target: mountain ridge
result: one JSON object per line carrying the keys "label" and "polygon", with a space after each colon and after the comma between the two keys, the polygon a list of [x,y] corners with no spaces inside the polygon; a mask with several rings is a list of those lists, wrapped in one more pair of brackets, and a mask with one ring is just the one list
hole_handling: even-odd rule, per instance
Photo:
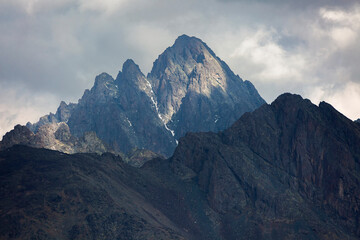
{"label": "mountain ridge", "polygon": [[173,153],[179,138],[189,131],[220,131],[228,127],[245,112],[253,110],[265,103],[253,85],[248,81],[244,81],[232,72],[228,66],[199,38],[182,35],[177,38],[172,46],[167,48],[155,61],[152,71],[145,76],[141,71],[138,65],[131,59],[125,61],[122,68],[115,79],[107,73],[97,75],[93,86],[90,90],[85,90],[83,95],[76,104],[61,103],[56,113],[47,115],[40,118],[39,122],[32,124],[28,122],[27,127],[36,134],[39,128],[44,125],[64,122],[69,126],[71,134],[78,138],[86,132],[94,132],[111,151],[128,153],[132,148],[147,149],[168,157]]}
{"label": "mountain ridge", "polygon": [[[270,105],[264,105],[251,113],[246,113],[228,129],[217,134],[211,133],[189,133],[181,140],[172,158],[173,170],[181,176],[190,175],[206,193],[211,206],[224,214],[231,212],[235,215],[244,214],[247,219],[260,218],[257,222],[239,222],[236,217],[228,220],[245,228],[256,230],[259,224],[264,231],[271,229],[275,223],[272,219],[283,219],[290,222],[287,227],[281,223],[276,223],[282,231],[297,231],[291,227],[291,219],[301,219],[303,225],[317,230],[307,231],[307,237],[299,235],[295,238],[312,239],[343,239],[337,234],[347,232],[359,236],[359,221],[360,176],[357,170],[360,166],[360,128],[324,101],[315,107],[309,100],[302,99],[299,95],[283,94]],[[231,239],[241,239],[242,233],[230,228]],[[324,214],[329,217],[329,221],[324,218]],[[283,232],[277,236],[285,236]],[[233,186],[225,189],[224,186]],[[329,227],[337,230],[333,231]]]}
{"label": "mountain ridge", "polygon": [[34,149],[23,146],[16,146],[0,152],[0,205],[4,207],[0,214],[0,237],[26,237],[71,239],[98,238],[105,235],[111,238],[142,239],[154,238],[161,239],[322,239],[358,239],[360,235],[359,229],[360,179],[360,126],[348,119],[327,103],[321,102],[318,107],[300,96],[286,93],[280,96],[272,103],[264,105],[252,112],[245,114],[226,130],[217,132],[188,133],[179,139],[179,143],[172,157],[166,160],[157,158],[147,162],[140,168],[129,167],[121,158],[109,153],[99,155],[86,153],[69,155],[44,149]]}

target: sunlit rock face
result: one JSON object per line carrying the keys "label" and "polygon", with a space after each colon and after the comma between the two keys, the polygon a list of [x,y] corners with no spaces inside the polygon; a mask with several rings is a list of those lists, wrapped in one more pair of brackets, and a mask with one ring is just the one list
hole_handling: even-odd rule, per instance
{"label": "sunlit rock face", "polygon": [[63,101],[62,100],[55,114],[51,113],[40,118],[38,122],[33,124],[32,125],[29,121],[26,125],[32,132],[36,133],[40,127],[47,124],[65,122],[66,124],[68,120],[71,115],[73,110],[76,106],[76,104],[72,103],[67,104]]}
{"label": "sunlit rock face", "polygon": [[252,84],[248,81],[244,81],[238,76],[234,74],[226,64],[219,58],[215,54],[206,44],[199,39],[182,35],[176,40],[174,45],[163,52],[155,62],[152,71],[148,74],[148,78],[153,87],[156,97],[160,114],[165,122],[175,133],[176,138],[183,136],[189,131],[217,131],[222,130],[228,127],[244,113],[255,109],[265,103]]}
{"label": "sunlit rock face", "polygon": [[0,143],[0,150],[4,150],[15,145],[25,145],[37,148],[45,148],[70,154],[87,152],[90,153],[96,153],[100,154],[109,151],[94,132],[86,132],[79,138],[71,135],[68,125],[64,121],[59,123],[49,123],[42,125],[38,128],[36,133],[33,133],[28,127],[19,125],[15,126],[14,129],[7,133],[5,135]]}

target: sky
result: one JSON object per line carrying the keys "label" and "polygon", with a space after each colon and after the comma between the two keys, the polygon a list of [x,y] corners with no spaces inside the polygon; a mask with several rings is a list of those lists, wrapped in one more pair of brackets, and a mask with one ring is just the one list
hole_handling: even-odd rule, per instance
{"label": "sky", "polygon": [[360,3],[352,0],[289,0],[285,1],[277,0],[135,0],[0,0],[0,136],[12,129],[14,125],[35,122],[42,116],[51,112],[55,112],[61,100],[76,103],[85,90],[92,87],[96,75],[106,72],[115,77],[126,59],[131,58],[138,64],[145,75],[150,71],[154,61],[167,47],[171,46],[179,35],[185,34],[200,38],[243,79],[251,81],[265,100],[270,104],[280,94],[286,92],[297,93],[317,104],[321,101],[326,101],[353,121],[360,117]]}

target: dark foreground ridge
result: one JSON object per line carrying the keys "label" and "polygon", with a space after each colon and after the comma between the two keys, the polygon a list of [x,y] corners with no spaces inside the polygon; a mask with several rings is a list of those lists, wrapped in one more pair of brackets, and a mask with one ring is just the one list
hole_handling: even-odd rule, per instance
{"label": "dark foreground ridge", "polygon": [[231,128],[219,133],[189,133],[181,139],[173,156],[167,160],[158,158],[148,162],[140,168],[132,168],[120,158],[108,153],[101,155],[85,153],[70,155],[50,150],[16,146],[0,152],[0,239],[238,239],[360,239],[360,126],[342,115],[331,106],[324,102],[317,106],[297,95],[283,94],[270,105],[264,105],[252,113],[245,114]]}

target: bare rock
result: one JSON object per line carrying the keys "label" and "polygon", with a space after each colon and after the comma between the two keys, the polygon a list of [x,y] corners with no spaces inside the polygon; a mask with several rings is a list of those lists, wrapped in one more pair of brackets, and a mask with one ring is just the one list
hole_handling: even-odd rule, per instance
{"label": "bare rock", "polygon": [[19,144],[26,145],[30,145],[31,147],[31,143],[34,137],[34,133],[33,133],[25,126],[20,125],[16,125],[13,130],[12,130],[4,135],[2,140],[0,143],[0,150],[3,150],[8,148],[14,145]]}

